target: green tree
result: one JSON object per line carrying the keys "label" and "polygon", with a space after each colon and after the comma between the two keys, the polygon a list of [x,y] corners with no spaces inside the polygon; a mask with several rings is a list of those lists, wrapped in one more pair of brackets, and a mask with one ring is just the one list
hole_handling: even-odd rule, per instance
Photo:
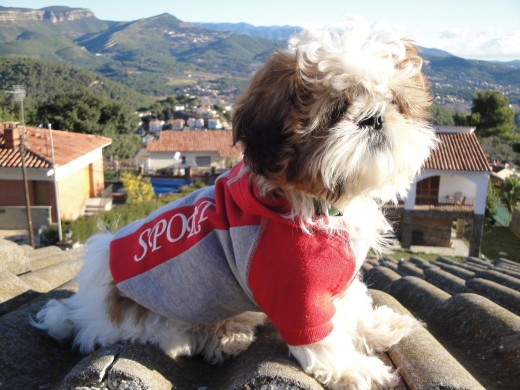
{"label": "green tree", "polygon": [[507,138],[511,137],[515,126],[513,121],[514,113],[509,107],[509,103],[505,95],[498,91],[478,91],[473,99],[471,114],[471,124],[476,126],[479,137],[486,137],[495,135],[503,138]]}
{"label": "green tree", "polygon": [[141,137],[137,135],[133,134],[106,134],[104,135],[112,139],[112,143],[108,147],[104,148],[103,152],[105,156],[116,156],[121,159],[129,159],[135,157],[136,153],[142,148],[142,144]]}
{"label": "green tree", "polygon": [[149,178],[145,178],[141,176],[133,174],[129,172],[124,172],[121,177],[123,187],[127,193],[127,197],[126,204],[134,204],[149,201],[153,199],[154,195],[154,191]]}
{"label": "green tree", "polygon": [[466,113],[460,112],[456,112],[453,116],[453,120],[455,125],[458,126],[469,126],[470,122],[470,118]]}
{"label": "green tree", "polygon": [[505,203],[510,213],[512,213],[514,208],[520,204],[520,178],[515,176],[509,176],[500,187],[500,197]]}
{"label": "green tree", "polygon": [[450,126],[454,125],[453,115],[454,116],[453,112],[443,107],[436,105],[432,105],[431,110],[430,108],[431,113],[432,123],[436,125],[443,126]]}
{"label": "green tree", "polygon": [[87,89],[79,89],[73,92],[59,94],[39,106],[36,115],[38,123],[50,123],[56,129],[81,133],[101,135],[112,139],[112,145],[104,151],[105,155],[123,158],[133,157],[141,146],[138,139],[133,134],[138,126],[139,119],[130,107],[96,94]]}

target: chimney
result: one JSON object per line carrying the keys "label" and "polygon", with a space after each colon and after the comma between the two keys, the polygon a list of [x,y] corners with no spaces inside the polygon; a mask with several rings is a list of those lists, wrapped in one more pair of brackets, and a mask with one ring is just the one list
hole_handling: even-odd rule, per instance
{"label": "chimney", "polygon": [[16,149],[19,147],[20,143],[20,133],[16,123],[6,123],[4,127],[4,147],[7,149]]}

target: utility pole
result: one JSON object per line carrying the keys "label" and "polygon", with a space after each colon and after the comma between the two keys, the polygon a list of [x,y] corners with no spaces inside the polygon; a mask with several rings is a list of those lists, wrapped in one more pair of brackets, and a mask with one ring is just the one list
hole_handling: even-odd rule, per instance
{"label": "utility pole", "polygon": [[56,208],[55,208],[57,215],[58,231],[59,239],[60,243],[63,239],[60,211],[59,191],[56,173],[56,168],[54,150],[54,145],[53,141],[52,128],[50,122],[48,125],[51,147],[51,158],[53,174],[53,179],[55,198]]}
{"label": "utility pole", "polygon": [[5,91],[8,93],[13,94],[16,101],[20,102],[21,108],[22,130],[20,134],[20,143],[19,150],[21,159],[22,169],[22,173],[24,184],[25,199],[27,216],[27,221],[29,236],[30,245],[33,247],[35,246],[34,234],[32,220],[30,204],[30,197],[28,181],[27,176],[27,171],[25,161],[25,146],[24,139],[26,131],[25,126],[24,113],[24,109],[23,102],[26,95],[25,87],[21,85],[13,85],[13,91]]}

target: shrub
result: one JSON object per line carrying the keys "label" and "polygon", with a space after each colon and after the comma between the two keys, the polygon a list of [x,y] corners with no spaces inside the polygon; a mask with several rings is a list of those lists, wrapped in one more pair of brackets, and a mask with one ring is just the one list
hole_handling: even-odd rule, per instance
{"label": "shrub", "polygon": [[197,189],[204,186],[201,182],[197,182],[189,186],[184,186],[182,193],[163,196],[154,196],[151,200],[130,204],[126,204],[115,207],[111,210],[92,216],[86,216],[78,218],[77,220],[64,223],[63,230],[70,229],[73,233],[72,239],[84,243],[91,235],[104,231],[114,232],[133,221],[144,218],[156,209],[190,193]]}

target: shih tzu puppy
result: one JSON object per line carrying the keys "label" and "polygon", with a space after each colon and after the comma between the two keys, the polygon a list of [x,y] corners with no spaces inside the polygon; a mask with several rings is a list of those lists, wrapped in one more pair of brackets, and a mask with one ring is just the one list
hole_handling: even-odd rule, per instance
{"label": "shih tzu puppy", "polygon": [[359,271],[369,249],[382,252],[389,245],[391,228],[379,206],[406,194],[410,184],[434,145],[435,136],[427,121],[430,98],[427,81],[421,72],[422,62],[409,40],[398,39],[391,31],[351,18],[341,25],[303,31],[290,40],[288,48],[274,53],[252,79],[246,91],[234,106],[233,141],[243,148],[244,160],[218,179],[214,186],[202,189],[157,210],[145,219],[131,223],[114,234],[100,234],[88,240],[84,264],[78,275],[79,292],[67,299],[50,301],[37,315],[37,325],[59,340],[73,337],[75,345],[83,352],[122,340],[157,344],[170,356],[202,354],[209,363],[217,363],[246,349],[254,340],[255,328],[269,318],[302,368],[330,389],[363,389],[392,387],[397,374],[374,355],[399,342],[416,322],[383,306],[374,309],[365,285],[360,281]]}

